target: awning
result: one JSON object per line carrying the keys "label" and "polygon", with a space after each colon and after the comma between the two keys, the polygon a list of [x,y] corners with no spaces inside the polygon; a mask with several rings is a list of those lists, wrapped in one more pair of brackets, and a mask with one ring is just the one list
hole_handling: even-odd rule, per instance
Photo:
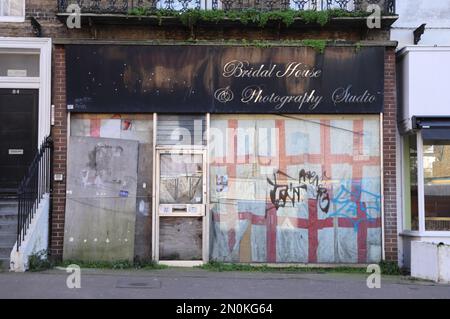
{"label": "awning", "polygon": [[446,140],[450,140],[450,118],[445,117],[439,118],[413,118],[413,122],[416,128],[421,129],[422,133],[422,138],[425,140],[435,140],[439,141]]}

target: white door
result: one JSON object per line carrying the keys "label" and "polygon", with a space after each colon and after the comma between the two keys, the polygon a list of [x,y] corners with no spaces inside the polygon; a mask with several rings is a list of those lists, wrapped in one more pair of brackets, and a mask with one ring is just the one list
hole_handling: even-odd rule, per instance
{"label": "white door", "polygon": [[154,232],[154,258],[159,262],[172,265],[182,265],[189,266],[203,263],[207,258],[208,246],[205,238],[207,193],[205,150],[201,149],[172,148],[157,149],[156,186],[156,206]]}

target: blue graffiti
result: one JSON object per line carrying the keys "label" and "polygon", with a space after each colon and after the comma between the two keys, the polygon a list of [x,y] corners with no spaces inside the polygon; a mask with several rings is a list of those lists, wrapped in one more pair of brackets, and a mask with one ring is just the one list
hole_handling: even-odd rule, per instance
{"label": "blue graffiti", "polygon": [[[327,217],[340,217],[345,218],[352,222],[355,231],[358,231],[360,223],[364,221],[371,222],[375,222],[380,215],[381,209],[381,195],[364,190],[360,185],[353,185],[353,191],[348,189],[348,188],[342,184],[337,194],[331,201],[335,208],[335,212],[329,212]],[[358,208],[365,215],[362,217],[358,217]],[[362,201],[362,195],[370,199],[365,202]]]}

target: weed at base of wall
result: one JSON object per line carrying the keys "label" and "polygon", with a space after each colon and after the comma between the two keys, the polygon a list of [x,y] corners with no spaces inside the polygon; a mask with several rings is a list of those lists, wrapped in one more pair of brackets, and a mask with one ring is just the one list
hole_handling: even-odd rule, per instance
{"label": "weed at base of wall", "polygon": [[28,270],[32,272],[41,271],[47,270],[52,268],[56,265],[48,258],[47,250],[42,250],[40,251],[30,255],[28,261]]}

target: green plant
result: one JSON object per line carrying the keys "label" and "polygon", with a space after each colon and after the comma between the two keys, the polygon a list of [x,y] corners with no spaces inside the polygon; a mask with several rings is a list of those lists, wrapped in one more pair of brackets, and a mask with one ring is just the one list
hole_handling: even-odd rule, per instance
{"label": "green plant", "polygon": [[242,39],[241,44],[242,45],[248,47],[255,47],[264,48],[271,47],[272,45],[272,43],[268,41],[261,40],[257,40],[247,41],[246,39]]}
{"label": "green plant", "polygon": [[404,270],[403,272],[398,265],[397,262],[391,261],[381,261],[379,264],[382,276],[383,275],[400,275],[404,274]]}
{"label": "green plant", "polygon": [[76,264],[82,268],[100,268],[121,269],[126,269],[133,268],[133,263],[127,260],[105,261],[91,261],[71,260],[64,260],[57,265],[61,267],[66,267],[72,264]]}
{"label": "green plant", "polygon": [[314,267],[300,267],[292,266],[282,267],[284,266],[276,267],[271,267],[267,265],[263,265],[257,266],[246,264],[226,263],[215,261],[211,261],[208,263],[197,267],[209,271],[225,272],[223,271],[235,271],[258,272],[299,272],[303,273],[307,272],[322,273],[366,273],[366,269],[357,267],[345,267],[341,266],[324,268]]}
{"label": "green plant", "polygon": [[[283,40],[279,41],[257,40],[248,40],[244,38],[239,40],[235,39],[222,40],[219,44],[230,45],[237,45],[247,47],[254,47],[265,48],[284,45],[287,46],[304,46],[311,47],[319,53],[323,53],[329,41],[325,39],[317,39],[295,40]],[[216,44],[219,42],[214,42],[202,40],[197,40],[193,38],[189,38],[186,42],[188,43],[207,44]]]}
{"label": "green plant", "polygon": [[147,270],[156,269],[164,269],[168,267],[165,265],[159,264],[155,261],[150,258],[146,258],[142,259],[136,256],[133,263],[133,268],[138,269],[143,269]]}
{"label": "green plant", "polygon": [[301,11],[298,16],[300,18],[305,21],[305,23],[309,24],[310,23],[316,23],[322,26],[326,25],[328,22],[330,18],[330,14],[328,11],[324,11],[304,10],[306,11]]}
{"label": "green plant", "polygon": [[199,22],[208,22],[217,23],[225,21],[239,21],[244,25],[251,23],[255,24],[261,27],[265,27],[270,22],[278,22],[284,24],[287,28],[294,23],[296,19],[301,20],[308,24],[316,23],[324,27],[332,18],[347,17],[363,17],[369,14],[365,12],[350,12],[338,9],[318,11],[314,10],[294,10],[290,9],[265,11],[251,8],[242,10],[212,10],[190,9],[184,11],[180,11],[164,9],[156,9],[150,10],[143,8],[133,8],[128,13],[129,15],[140,16],[157,16],[160,25],[164,17],[177,17],[185,25],[191,28]]}
{"label": "green plant", "polygon": [[148,269],[146,270],[155,269],[162,269],[167,268],[167,266],[159,264],[152,260],[143,259],[145,260],[135,259],[135,261],[124,260],[106,261],[92,261],[70,260],[65,260],[57,265],[61,267],[66,267],[72,264],[76,264],[82,268],[107,269],[121,269],[119,270],[128,269]]}
{"label": "green plant", "polygon": [[134,8],[129,10],[128,13],[129,15],[144,16],[148,15],[148,11],[147,8],[140,7],[136,7]]}
{"label": "green plant", "polygon": [[300,41],[301,45],[310,47],[320,53],[324,53],[327,43],[327,40],[319,39],[306,39]]}
{"label": "green plant", "polygon": [[54,265],[53,262],[48,259],[47,251],[46,250],[42,250],[30,255],[28,259],[28,269],[33,272],[37,271],[41,271],[53,268]]}

